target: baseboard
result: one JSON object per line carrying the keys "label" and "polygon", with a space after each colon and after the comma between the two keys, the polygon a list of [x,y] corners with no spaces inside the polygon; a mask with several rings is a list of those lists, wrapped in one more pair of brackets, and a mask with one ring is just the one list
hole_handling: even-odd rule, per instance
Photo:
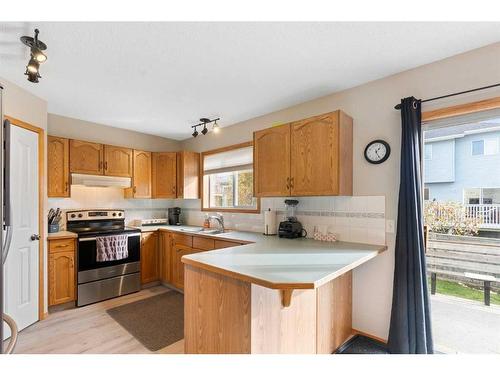
{"label": "baseboard", "polygon": [[352,334],[354,335],[358,335],[365,336],[381,343],[385,345],[387,344],[387,340],[371,334],[359,330],[353,329],[352,330]]}

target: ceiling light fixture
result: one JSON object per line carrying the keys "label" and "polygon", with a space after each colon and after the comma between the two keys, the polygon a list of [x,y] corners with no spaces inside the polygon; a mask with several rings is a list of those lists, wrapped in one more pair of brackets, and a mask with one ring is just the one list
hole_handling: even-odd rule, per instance
{"label": "ceiling light fixture", "polygon": [[39,30],[35,29],[35,37],[23,36],[20,39],[22,43],[30,48],[30,59],[27,66],[24,74],[28,76],[28,81],[35,83],[39,82],[38,78],[41,78],[39,71],[40,63],[46,62],[47,57],[42,51],[47,50],[47,45],[38,39]]}
{"label": "ceiling light fixture", "polygon": [[215,133],[219,133],[220,129],[220,127],[217,123],[217,120],[215,120],[213,125],[212,127],[212,131]]}
{"label": "ceiling light fixture", "polygon": [[218,133],[220,131],[220,127],[217,123],[217,121],[221,119],[219,118],[214,119],[210,120],[209,118],[200,118],[200,123],[191,126],[191,128],[194,128],[194,133],[193,131],[192,136],[196,138],[198,135],[197,127],[202,126],[203,126],[203,128],[201,132],[201,134],[205,135],[209,132],[208,127],[209,123],[213,123],[212,130],[214,133]]}

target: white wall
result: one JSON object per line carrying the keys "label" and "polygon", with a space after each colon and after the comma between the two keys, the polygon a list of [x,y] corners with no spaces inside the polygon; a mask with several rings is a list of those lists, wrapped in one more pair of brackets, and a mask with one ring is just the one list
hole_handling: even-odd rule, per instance
{"label": "white wall", "polygon": [[[354,118],[354,195],[386,196],[386,205],[385,214],[387,219],[396,221],[399,185],[400,135],[400,113],[393,108],[402,98],[411,95],[423,99],[477,87],[489,85],[500,81],[500,43],[491,45],[363,85],[243,122],[230,127],[223,128],[219,134],[213,134],[183,141],[183,148],[195,151],[202,151],[251,140],[253,131],[271,126],[278,123],[283,123],[339,109],[343,110]],[[387,233],[386,238],[389,251],[356,269],[354,276],[354,292],[356,300],[354,307],[356,317],[355,328],[384,338],[387,338],[391,307],[395,234]],[[366,144],[377,137],[389,142],[392,148],[392,154],[388,161],[381,165],[371,165],[364,160],[363,151]],[[463,103],[500,95],[500,90],[492,89],[423,105],[423,110]]]}
{"label": "white wall", "polygon": [[[16,85],[0,77],[0,82],[4,88],[3,95],[3,110],[4,114],[25,122],[45,130],[47,129],[47,102],[44,100],[30,93]],[[46,239],[47,231],[46,219],[47,205],[46,182],[46,164],[45,162],[44,171],[45,180],[42,186],[43,191],[45,212],[41,213],[44,220],[42,229]],[[45,305],[45,313],[47,310],[48,293],[47,284],[47,250],[46,241],[44,241],[44,265],[45,287],[44,291]],[[45,137],[46,139],[46,130]]]}

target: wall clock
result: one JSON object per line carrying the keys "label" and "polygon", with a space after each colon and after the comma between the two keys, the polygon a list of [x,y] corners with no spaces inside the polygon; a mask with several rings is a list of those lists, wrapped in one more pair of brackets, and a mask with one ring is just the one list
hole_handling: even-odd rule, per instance
{"label": "wall clock", "polygon": [[370,163],[375,164],[380,164],[384,162],[389,158],[391,149],[390,150],[390,145],[386,142],[382,140],[374,140],[367,145],[364,152],[365,159]]}

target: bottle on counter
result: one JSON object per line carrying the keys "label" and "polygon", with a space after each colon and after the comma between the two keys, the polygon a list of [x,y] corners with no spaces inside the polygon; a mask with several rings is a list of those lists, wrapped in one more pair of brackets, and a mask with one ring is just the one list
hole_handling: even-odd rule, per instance
{"label": "bottle on counter", "polygon": [[203,225],[204,228],[210,228],[210,220],[208,214],[205,214],[205,217]]}

